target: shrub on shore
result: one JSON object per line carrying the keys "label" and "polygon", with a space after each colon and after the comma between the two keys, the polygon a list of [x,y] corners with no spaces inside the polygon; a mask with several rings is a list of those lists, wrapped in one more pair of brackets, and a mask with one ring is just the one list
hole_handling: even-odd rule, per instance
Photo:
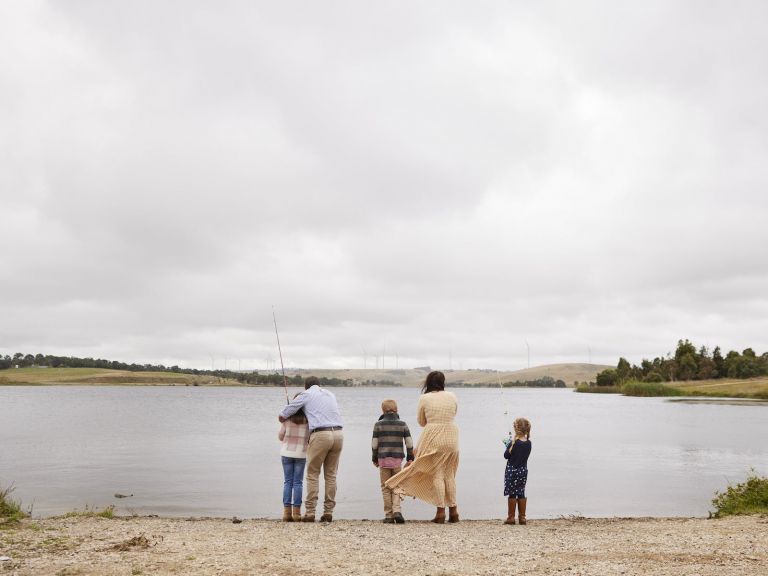
{"label": "shrub on shore", "polygon": [[114,512],[115,508],[113,505],[109,505],[102,510],[100,510],[86,506],[84,510],[77,510],[68,512],[62,516],[65,518],[76,517],[100,517],[109,519],[113,519],[115,517]]}
{"label": "shrub on shore", "polygon": [[579,384],[575,389],[576,392],[592,393],[609,394],[618,394],[622,392],[621,387],[617,386],[602,386],[583,384]]}
{"label": "shrub on shore", "polygon": [[11,486],[7,488],[0,487],[0,526],[17,522],[28,515],[22,510],[20,502],[10,497],[10,495],[13,491],[13,487]]}
{"label": "shrub on shore", "polygon": [[645,397],[661,397],[682,396],[686,394],[682,391],[662,383],[630,381],[620,385],[600,386],[591,386],[584,384],[578,385],[575,389],[576,392],[607,394],[622,394],[626,396]]}
{"label": "shrub on shore", "polygon": [[768,478],[758,476],[753,470],[745,482],[734,485],[729,484],[724,492],[717,492],[712,502],[716,509],[712,516],[718,518],[733,515],[768,514]]}
{"label": "shrub on shore", "polygon": [[630,381],[621,386],[621,391],[625,396],[648,397],[657,397],[678,396],[685,395],[682,391],[662,383]]}

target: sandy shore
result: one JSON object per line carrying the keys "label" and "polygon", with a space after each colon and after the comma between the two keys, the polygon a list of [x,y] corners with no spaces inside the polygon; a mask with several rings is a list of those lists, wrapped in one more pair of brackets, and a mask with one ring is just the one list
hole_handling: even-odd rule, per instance
{"label": "sandy shore", "polygon": [[581,519],[533,520],[526,526],[503,526],[500,521],[463,521],[455,525],[434,525],[427,522],[410,522],[403,525],[387,525],[370,521],[337,521],[330,524],[297,524],[268,520],[246,520],[238,524],[226,519],[105,518],[81,517],[26,521],[22,527],[0,530],[0,555],[12,558],[0,563],[0,574],[73,576],[78,575],[194,574],[207,575],[391,575],[526,574],[615,575],[768,575],[768,516],[715,519]]}

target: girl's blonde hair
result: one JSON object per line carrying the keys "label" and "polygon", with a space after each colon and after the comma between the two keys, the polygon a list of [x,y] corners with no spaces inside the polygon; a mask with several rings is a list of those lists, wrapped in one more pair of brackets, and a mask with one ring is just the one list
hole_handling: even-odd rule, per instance
{"label": "girl's blonde hair", "polygon": [[515,435],[520,437],[524,436],[528,439],[530,439],[531,424],[530,421],[525,418],[517,418],[513,424]]}

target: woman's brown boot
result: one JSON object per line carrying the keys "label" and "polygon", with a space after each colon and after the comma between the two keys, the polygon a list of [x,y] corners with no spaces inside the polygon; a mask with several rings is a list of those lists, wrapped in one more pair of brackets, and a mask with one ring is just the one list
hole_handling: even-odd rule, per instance
{"label": "woman's brown boot", "polygon": [[527,524],[526,517],[527,498],[518,499],[518,522],[521,526]]}
{"label": "woman's brown boot", "polygon": [[438,506],[435,518],[431,521],[434,523],[443,524],[445,521],[445,508],[439,507]]}
{"label": "woman's brown boot", "polygon": [[517,499],[513,498],[508,498],[508,514],[504,524],[511,525],[515,525],[515,514]]}
{"label": "woman's brown boot", "polygon": [[296,506],[292,507],[292,518],[294,522],[300,522],[302,521],[301,512],[301,506],[295,507]]}
{"label": "woman's brown boot", "polygon": [[459,516],[457,508],[457,506],[453,506],[449,507],[449,513],[448,522],[451,523],[455,523],[459,522]]}
{"label": "woman's brown boot", "polygon": [[290,506],[284,506],[284,510],[282,520],[285,522],[292,522],[293,520],[292,511],[292,507]]}

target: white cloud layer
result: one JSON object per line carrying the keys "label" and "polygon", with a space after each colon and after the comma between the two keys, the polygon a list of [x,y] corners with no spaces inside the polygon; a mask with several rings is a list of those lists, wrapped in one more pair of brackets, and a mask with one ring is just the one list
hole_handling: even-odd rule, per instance
{"label": "white cloud layer", "polygon": [[620,354],[634,360],[666,353],[680,337],[723,348],[768,350],[768,225],[768,73],[768,5],[762,3],[643,2],[433,3],[327,2],[48,2],[19,0],[0,5],[0,353],[41,352],[204,367],[239,358],[244,369],[262,367],[276,355],[271,305],[277,308],[287,364],[305,367],[358,367],[365,352],[388,355],[387,364],[442,366],[512,368],[525,366],[527,339],[533,364],[591,359],[613,364]]}

